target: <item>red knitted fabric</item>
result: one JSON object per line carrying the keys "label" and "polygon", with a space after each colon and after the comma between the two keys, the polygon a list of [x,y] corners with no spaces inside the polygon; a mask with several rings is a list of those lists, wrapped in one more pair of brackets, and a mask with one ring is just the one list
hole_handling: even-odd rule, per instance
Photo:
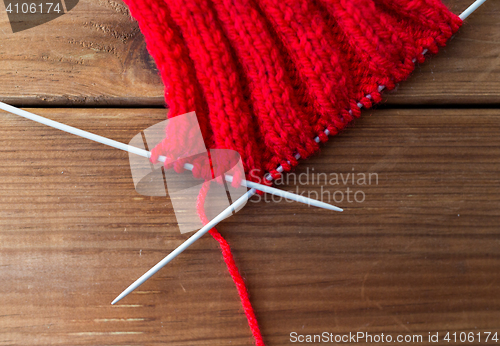
{"label": "red knitted fabric", "polygon": [[[437,0],[143,0],[125,0],[146,38],[149,51],[156,61],[165,85],[165,97],[172,117],[196,110],[207,148],[234,149],[242,156],[248,179],[258,181],[269,171],[274,177],[280,172],[275,170],[281,165],[285,172],[297,164],[297,157],[306,158],[319,149],[318,142],[327,141],[326,131],[333,136],[360,114],[360,105],[368,108],[381,100],[379,85],[391,89],[399,82],[407,78],[414,68],[415,62],[424,60],[423,51],[436,52],[459,27],[462,21]],[[167,151],[170,139],[153,149],[153,158]]]}
{"label": "red knitted fabric", "polygon": [[[170,109],[169,118],[196,110],[206,147],[212,149],[233,149],[241,155],[248,180],[266,183],[297,165],[298,158],[306,158],[319,149],[319,143],[336,134],[361,113],[361,107],[369,108],[382,100],[380,94],[383,88],[391,89],[410,75],[417,62],[423,62],[425,51],[435,53],[458,29],[463,22],[437,0],[125,0],[145,37],[148,49],[155,60],[165,85],[165,100]],[[258,344],[263,344],[243,283],[238,273],[227,244],[215,230],[212,235],[220,242],[228,268],[236,283],[251,327]],[[172,142],[183,143],[188,129],[169,134],[166,139],[151,151],[153,161],[160,155],[169,156]],[[268,171],[270,179],[262,179]]]}

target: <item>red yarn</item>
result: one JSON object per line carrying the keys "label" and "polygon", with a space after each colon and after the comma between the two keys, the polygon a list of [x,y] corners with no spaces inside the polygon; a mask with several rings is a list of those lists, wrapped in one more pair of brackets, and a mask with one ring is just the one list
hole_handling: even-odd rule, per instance
{"label": "red yarn", "polygon": [[[391,89],[399,82],[407,78],[415,66],[415,61],[423,61],[422,51],[436,52],[459,27],[462,21],[437,0],[146,0],[125,0],[132,14],[138,21],[147,42],[148,49],[156,62],[165,85],[165,98],[170,109],[169,118],[195,110],[208,148],[237,150],[242,158],[248,180],[261,181],[267,171],[276,176],[278,165],[286,172],[297,164],[296,153],[304,158],[319,150],[318,142],[326,141],[325,130],[334,136],[361,113],[358,104],[368,108],[381,100],[379,85]],[[168,152],[168,143],[161,143],[155,150],[158,154]],[[178,133],[175,138],[182,142],[183,133]]]}
{"label": "red yarn", "polygon": [[[229,244],[215,228],[212,228],[209,232],[215,240],[217,240],[220,246],[223,256],[225,262],[229,272],[236,286],[244,311],[257,346],[265,346],[262,337],[254,311],[250,301],[247,289],[243,279],[234,260]],[[206,181],[202,186],[197,201],[197,210],[203,224],[207,224],[209,221],[205,213],[204,207],[205,199],[209,189],[210,181]]]}
{"label": "red yarn", "polygon": [[[408,77],[415,67],[415,63],[424,61],[423,51],[435,53],[458,29],[463,22],[438,0],[125,0],[145,37],[148,49],[155,60],[165,85],[165,99],[170,109],[169,118],[196,110],[206,147],[210,149],[233,149],[241,155],[247,179],[269,184],[264,177],[267,171],[274,180],[295,166],[299,157],[305,158],[319,150],[319,143],[338,133],[359,116],[361,107],[369,108],[381,101],[381,85],[389,90]],[[251,327],[258,344],[262,342],[243,281],[239,275],[226,242],[213,230],[213,236],[219,241],[228,267],[236,283]],[[166,140],[153,149],[153,158],[162,155],[170,157],[171,144],[186,143],[188,128],[174,133],[169,133]],[[175,169],[183,168],[180,162]]]}

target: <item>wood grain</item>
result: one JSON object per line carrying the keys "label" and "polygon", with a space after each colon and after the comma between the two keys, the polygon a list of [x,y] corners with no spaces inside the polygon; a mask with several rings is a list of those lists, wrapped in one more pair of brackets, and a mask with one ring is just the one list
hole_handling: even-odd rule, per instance
{"label": "wood grain", "polygon": [[2,84],[0,94],[3,101],[18,105],[61,105],[84,106],[163,105],[163,87],[153,60],[148,54],[144,40],[136,22],[131,19],[128,9],[121,1],[107,0],[81,1],[72,11],[46,24],[22,32],[12,33],[6,12],[2,10],[0,16],[0,31],[3,35],[0,50]]}
{"label": "wood grain", "polygon": [[[500,104],[500,2],[491,0],[472,16],[447,47],[416,70],[412,77],[386,96],[381,110],[366,112],[354,127],[329,141],[320,154],[303,163],[295,173],[298,178],[309,176],[308,184],[290,182],[279,187],[289,190],[345,199],[335,203],[347,209],[342,215],[291,203],[253,200],[238,214],[224,221],[219,229],[233,246],[235,257],[247,282],[267,345],[290,345],[290,332],[301,334],[367,332],[374,334],[417,334],[426,337],[428,333],[500,331],[500,250],[500,110],[494,108]],[[206,236],[116,307],[109,304],[112,298],[189,236],[179,234],[169,198],[143,197],[134,191],[126,153],[68,135],[0,111],[0,345],[252,345],[252,341],[236,292],[214,241]],[[122,2],[110,0],[83,0],[70,13],[34,29],[12,34],[3,7],[0,11],[1,100],[18,106],[63,107],[33,109],[35,113],[127,143],[140,130],[165,119],[165,109],[127,107],[163,107],[163,86],[140,33]],[[456,14],[462,12],[472,0],[444,0]],[[376,173],[377,183],[359,185],[359,176]],[[347,191],[363,196],[363,203],[347,201]],[[318,181],[318,173],[327,173],[329,185]],[[336,173],[340,184],[331,184]],[[92,109],[82,107],[125,107]]]}
{"label": "wood grain", "polygon": [[[0,10],[0,31],[2,35],[0,47],[0,74],[2,82],[0,88],[0,100],[19,106],[148,106],[163,106],[163,88],[154,63],[147,52],[143,37],[135,22],[131,21],[127,9],[122,2],[113,0],[82,0],[72,11],[53,21],[32,29],[12,34],[6,13]],[[500,104],[500,2],[490,0],[475,14],[469,18],[458,34],[440,54],[417,68],[411,79],[401,84],[397,90],[386,95],[386,104],[394,106],[424,104]],[[445,0],[454,13],[461,13],[473,0]]]}
{"label": "wood grain", "polygon": [[[367,112],[356,124],[326,144],[320,154],[302,164],[296,174],[309,173],[309,184],[289,183],[281,188],[306,192],[364,191],[364,203],[343,201],[338,204],[347,210],[341,214],[307,207],[296,203],[253,201],[235,216],[224,221],[219,228],[233,246],[235,256],[248,285],[267,345],[290,345],[290,332],[302,334],[362,332],[392,334],[423,334],[425,339],[429,332],[500,332],[500,231],[500,109],[394,109]],[[169,199],[139,196],[133,189],[127,154],[0,112],[0,130],[0,345],[252,345],[252,340],[234,288],[214,240],[206,236],[117,306],[110,306],[111,299],[187,237],[178,233]],[[35,113],[127,143],[138,131],[165,118],[162,109],[56,109],[33,109]],[[348,181],[337,185],[312,183],[313,173],[340,174],[378,174],[378,184],[362,185]]]}

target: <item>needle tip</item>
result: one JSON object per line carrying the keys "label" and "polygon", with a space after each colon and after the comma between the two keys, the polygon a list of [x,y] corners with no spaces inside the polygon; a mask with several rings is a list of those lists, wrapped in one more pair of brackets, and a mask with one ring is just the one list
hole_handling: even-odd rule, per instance
{"label": "needle tip", "polygon": [[[326,209],[341,212],[343,212],[343,209],[323,202],[319,202],[322,204],[316,203],[316,205],[315,206]],[[311,203],[310,205],[312,205]]]}

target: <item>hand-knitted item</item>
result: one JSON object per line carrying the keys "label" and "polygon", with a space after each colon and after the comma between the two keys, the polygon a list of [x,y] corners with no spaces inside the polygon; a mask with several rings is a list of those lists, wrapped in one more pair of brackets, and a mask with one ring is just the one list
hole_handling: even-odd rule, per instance
{"label": "hand-knitted item", "polygon": [[[328,140],[327,134],[335,135],[360,114],[361,107],[368,108],[381,101],[380,91],[385,87],[390,90],[399,82],[406,79],[413,70],[416,62],[423,62],[426,50],[434,53],[458,30],[462,21],[437,0],[125,0],[145,37],[149,51],[155,60],[165,85],[165,100],[170,109],[169,118],[195,110],[208,149],[234,149],[242,156],[247,179],[264,183],[270,179],[262,179],[268,171],[273,179],[297,165],[297,157],[306,158],[319,149],[318,143]],[[186,132],[169,133],[166,140],[152,150],[152,159],[168,154],[172,142],[183,142]],[[254,334],[256,325],[249,319]],[[244,306],[249,298],[241,296]]]}
{"label": "hand-knitted item", "polygon": [[[165,85],[165,97],[172,117],[196,110],[207,148],[234,149],[242,156],[248,180],[259,180],[267,172],[277,175],[276,168],[281,165],[286,172],[297,164],[296,153],[305,158],[319,149],[316,137],[326,142],[325,128],[333,136],[360,114],[359,102],[366,107],[380,101],[379,85],[391,89],[399,82],[407,78],[414,68],[415,61],[423,62],[424,58],[421,53],[425,50],[435,53],[461,25],[461,20],[453,14],[438,0],[157,0],[125,0],[146,38],[149,50],[156,62]],[[155,148],[154,153],[158,155],[169,147],[166,143]]]}

